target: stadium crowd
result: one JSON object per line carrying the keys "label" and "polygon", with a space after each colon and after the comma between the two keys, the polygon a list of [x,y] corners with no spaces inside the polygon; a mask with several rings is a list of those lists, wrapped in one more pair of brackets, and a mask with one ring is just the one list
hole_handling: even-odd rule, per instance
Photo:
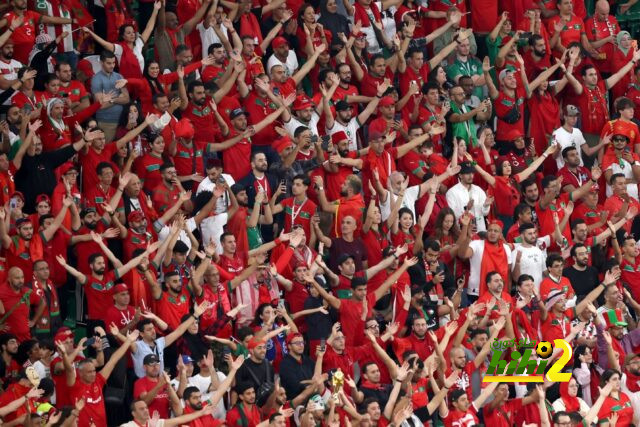
{"label": "stadium crowd", "polygon": [[[640,426],[640,197],[640,49],[615,18],[637,3],[597,0],[591,12],[583,0],[312,0],[137,0],[7,0],[0,5],[0,422],[1,426],[245,426],[492,426]],[[569,382],[482,382],[491,361],[520,358],[514,343],[560,340],[571,344],[571,358],[556,344],[550,355],[527,350],[531,366],[542,360],[564,363]]]}

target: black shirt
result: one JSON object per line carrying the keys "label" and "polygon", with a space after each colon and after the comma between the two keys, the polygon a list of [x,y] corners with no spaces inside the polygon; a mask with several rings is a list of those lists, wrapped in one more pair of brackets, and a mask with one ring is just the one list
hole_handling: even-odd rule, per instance
{"label": "black shirt", "polygon": [[236,377],[237,382],[240,383],[248,382],[253,384],[254,390],[257,391],[260,385],[265,382],[274,382],[274,370],[269,361],[265,359],[260,363],[256,363],[250,358],[245,360],[242,366],[238,370]]}
{"label": "black shirt", "polygon": [[568,278],[577,297],[578,298],[585,296],[599,285],[600,282],[598,276],[597,270],[591,266],[587,266],[584,271],[577,270],[574,266],[564,268],[563,275]]}
{"label": "black shirt", "polygon": [[308,357],[303,355],[300,361],[298,361],[288,353],[283,358],[280,365],[280,377],[281,383],[287,394],[287,400],[292,400],[306,389],[306,384],[302,384],[301,381],[310,380],[313,376],[315,363]]}

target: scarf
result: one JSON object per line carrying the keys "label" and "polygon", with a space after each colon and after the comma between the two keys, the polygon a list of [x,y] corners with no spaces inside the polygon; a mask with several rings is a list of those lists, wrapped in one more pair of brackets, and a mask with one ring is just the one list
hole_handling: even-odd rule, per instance
{"label": "scarf", "polygon": [[623,48],[621,44],[622,39],[626,34],[626,36],[631,37],[629,32],[627,31],[620,31],[616,36],[616,45],[619,50],[626,56],[628,54],[629,48],[625,49]]}
{"label": "scarf", "polygon": [[638,392],[640,392],[640,375],[636,375],[627,370],[625,373],[626,373],[626,385],[629,391],[633,393]]}
{"label": "scarf", "polygon": [[345,28],[348,28],[348,22],[346,18],[338,13],[332,13],[327,10],[327,6],[328,0],[322,0],[320,3],[320,17],[317,22],[321,23],[324,27],[324,29],[330,31],[334,39],[337,37],[339,32],[344,32]]}
{"label": "scarf", "polygon": [[484,249],[481,262],[480,281],[480,290],[479,295],[482,296],[487,290],[486,284],[484,279],[489,272],[494,271],[498,272],[502,277],[506,284],[509,276],[509,272],[506,254],[502,241],[499,241],[497,245],[489,242],[485,240],[484,245]]}
{"label": "scarf", "polygon": [[117,43],[122,47],[122,54],[119,63],[119,69],[120,73],[126,78],[143,78],[138,58],[133,51],[126,42],[121,42]]}
{"label": "scarf", "polygon": [[63,119],[55,119],[51,116],[51,112],[53,107],[58,104],[65,104],[60,98],[51,98],[47,103],[47,116],[54,130],[55,131],[60,134],[63,134],[68,131],[66,125]]}
{"label": "scarf", "polygon": [[140,274],[135,268],[131,270],[131,278],[130,282],[131,288],[131,303],[136,307],[146,307],[146,303],[152,301],[152,299],[145,282]]}
{"label": "scarf", "polygon": [[[357,0],[354,4],[354,23],[361,22],[363,27],[368,27],[372,26],[372,24],[369,15],[363,5],[362,6]],[[373,1],[369,6],[369,11],[373,14],[375,21],[382,22],[381,14],[378,8]]]}
{"label": "scarf", "polygon": [[242,14],[239,18],[240,30],[240,37],[247,36],[254,38],[258,45],[262,43],[263,39],[261,30],[260,25],[256,17],[252,12]]}
{"label": "scarf", "polygon": [[43,259],[43,255],[44,251],[42,241],[39,236],[39,235],[35,234],[29,242],[29,248],[26,247],[26,241],[18,236],[13,236],[12,238],[14,243],[16,247],[16,251],[17,257],[22,258],[24,253],[28,253],[32,262],[38,260]]}
{"label": "scarf", "polygon": [[247,227],[246,220],[248,216],[248,209],[245,207],[240,207],[234,216],[228,219],[227,228],[230,232],[236,236],[237,246],[237,253],[245,253],[249,251],[249,246],[247,232]]}
{"label": "scarf", "polygon": [[[523,339],[535,339],[538,335],[535,331],[525,312],[521,309],[515,308],[512,313],[512,320],[514,327],[515,325],[514,331],[518,340]],[[517,327],[519,321],[521,328]],[[520,329],[524,329],[524,334]]]}
{"label": "scarf", "polygon": [[561,382],[560,385],[560,396],[565,406],[565,412],[579,412],[580,407],[580,403],[578,398],[574,396],[570,396],[568,388],[570,382]]}

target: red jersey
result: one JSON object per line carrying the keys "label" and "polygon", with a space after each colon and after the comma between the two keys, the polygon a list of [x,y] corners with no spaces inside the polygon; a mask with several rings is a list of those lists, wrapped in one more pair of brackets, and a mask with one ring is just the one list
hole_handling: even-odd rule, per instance
{"label": "red jersey", "polygon": [[61,94],[66,94],[66,95],[72,103],[79,102],[85,99],[89,99],[89,95],[85,88],[83,84],[76,80],[71,80],[68,86],[60,86],[58,93]]}
{"label": "red jersey", "polygon": [[39,305],[41,299],[35,292],[23,286],[17,293],[7,282],[0,285],[0,302],[2,302],[6,312],[14,307],[13,312],[5,320],[6,325],[9,333],[15,334],[20,343],[31,338],[30,330],[28,324],[30,307]]}
{"label": "red jersey", "polygon": [[[513,128],[521,132],[521,134],[525,134],[524,123],[524,107],[526,99],[525,90],[519,87],[515,91],[515,97],[511,97],[502,91],[499,92],[499,96],[494,100],[494,106],[496,115],[498,119],[497,130],[495,137],[496,140],[501,141],[507,141],[507,135]],[[512,124],[506,122],[501,118],[505,117],[515,107],[519,112],[519,120]]]}
{"label": "red jersey", "polygon": [[[25,10],[23,13],[23,24],[14,30],[10,37],[14,43],[14,49],[13,58],[25,64],[29,64],[29,56],[32,49],[35,44],[35,39],[38,32],[36,26],[39,25],[43,15],[31,10]],[[7,21],[7,26],[10,27],[12,23],[18,16],[12,11],[5,14],[4,17]]]}
{"label": "red jersey", "polygon": [[[248,115],[249,123],[254,125],[261,121],[266,117],[277,110],[279,107],[268,98],[263,98],[257,95],[256,91],[251,91],[243,103]],[[279,134],[275,130],[276,124],[275,122],[268,125],[259,132],[252,136],[252,143],[256,145],[265,146],[270,146],[276,140],[280,138]]]}
{"label": "red jersey", "polygon": [[[609,220],[617,212],[619,212],[620,208],[624,202],[618,195],[614,194],[610,197],[608,197],[604,205],[604,210],[609,211]],[[640,211],[640,203],[635,199],[629,196],[629,208],[634,207]],[[633,221],[633,217],[625,223],[624,227],[627,232],[630,232]]]}
{"label": "red jersey", "polygon": [[[233,177],[236,182],[248,175],[251,170],[250,161],[252,138],[244,138],[231,147],[223,151],[223,165],[224,171]],[[235,129],[231,128],[227,137],[229,139],[233,138],[239,134]]]}
{"label": "red jersey", "polygon": [[128,325],[134,319],[135,313],[135,307],[129,305],[123,309],[117,308],[114,303],[106,310],[104,322],[107,326],[113,323],[121,329]]}
{"label": "red jersey", "polygon": [[581,113],[582,125],[582,132],[599,135],[609,116],[605,95],[607,91],[605,84],[603,80],[598,80],[597,85],[592,88],[583,83],[583,92],[578,98],[578,106]]}
{"label": "red jersey", "polygon": [[360,88],[362,96],[367,96],[372,97],[377,96],[377,86],[384,83],[384,79],[388,79],[393,81],[394,77],[394,73],[387,67],[385,70],[385,74],[381,77],[375,77],[370,74],[366,69],[363,69],[364,75],[362,80],[360,83]]}
{"label": "red jersey", "polygon": [[312,201],[307,198],[300,204],[298,204],[293,196],[282,201],[281,204],[284,210],[285,217],[284,222],[284,227],[285,233],[289,233],[291,230],[294,224],[302,226],[307,236],[311,236],[311,224],[310,222],[311,218],[315,213],[317,209],[317,205]]}
{"label": "red jersey", "polygon": [[542,337],[545,341],[553,342],[554,339],[563,339],[571,332],[571,320],[576,317],[575,308],[567,310],[560,315],[556,315],[551,311],[548,312],[547,318],[540,326]]}
{"label": "red jersey", "polygon": [[633,262],[629,262],[624,256],[620,264],[621,272],[621,278],[623,282],[628,284],[631,291],[631,293],[635,300],[638,300],[640,296],[640,255]]}
{"label": "red jersey", "polygon": [[499,407],[493,410],[492,410],[487,406],[483,408],[484,419],[485,425],[495,427],[511,427],[514,423],[514,419],[516,412],[522,408],[522,399],[518,398],[519,399],[512,399],[508,400]]}
{"label": "red jersey", "polygon": [[[157,393],[153,400],[148,405],[150,413],[153,413],[157,411],[161,419],[168,419],[170,416],[170,404],[169,395],[166,388],[172,386],[165,384]],[[143,377],[136,380],[134,384],[133,397],[136,399],[141,398],[141,394],[150,392],[158,383],[158,378],[154,381],[147,377]]]}
{"label": "red jersey", "polygon": [[[102,206],[103,202],[104,203],[108,204],[116,192],[115,188],[111,186],[107,186],[106,191],[101,185],[97,185],[94,187],[89,188],[84,191],[84,203],[85,207],[91,207],[95,208],[99,216],[103,216],[105,212]],[[118,204],[120,208],[123,206],[121,198]]]}
{"label": "red jersey", "polygon": [[600,72],[610,73],[615,70],[611,67],[615,48],[615,37],[621,29],[614,15],[608,15],[604,21],[600,21],[595,14],[585,21],[585,32],[590,42],[604,39],[610,36],[614,36],[614,41],[606,43],[597,49],[599,55],[593,61]]}
{"label": "red jersey", "polygon": [[468,410],[464,412],[451,408],[450,409],[447,417],[443,420],[445,427],[471,427],[475,425],[479,424],[479,420],[477,416],[477,409],[473,403],[472,403]]}
{"label": "red jersey", "polygon": [[182,316],[188,314],[191,307],[189,293],[184,287],[176,298],[172,296],[167,292],[163,291],[160,299],[154,301],[155,309],[155,313],[161,318],[174,330],[180,325]]}
{"label": "red jersey", "polygon": [[[345,338],[346,345],[361,345],[364,341],[364,337],[362,333],[364,329],[364,320],[362,320],[363,303],[352,299],[346,299],[341,301],[341,304],[339,309],[340,323],[346,325],[350,325],[349,328],[344,328],[343,331]],[[372,309],[375,304],[375,294],[370,292],[367,296],[367,306],[368,312],[366,316],[367,317],[371,316]]]}
{"label": "red jersey", "polygon": [[[539,224],[539,235],[544,236],[553,234],[555,227],[555,223],[553,217],[553,213],[557,213],[560,221],[565,217],[564,208],[570,200],[570,193],[561,193],[555,201],[551,203],[543,210],[537,202],[536,206],[536,213]],[[571,234],[568,222],[565,229],[560,231],[567,239],[571,239]]]}
{"label": "red jersey", "polygon": [[172,188],[169,188],[163,180],[160,185],[159,185],[153,190],[151,198],[154,206],[159,215],[162,215],[169,208],[177,203],[180,197],[180,188],[176,185],[172,185]]}
{"label": "red jersey", "polygon": [[610,395],[606,397],[604,402],[599,412],[598,413],[599,423],[607,422],[613,413],[616,413],[619,417],[616,425],[623,426],[629,426],[632,424],[634,411],[629,398],[625,392],[619,391],[619,397],[616,399]]}
{"label": "red jersey", "polygon": [[79,161],[82,168],[82,188],[86,191],[98,185],[99,181],[96,170],[99,163],[104,162],[111,162],[111,158],[117,151],[117,145],[114,143],[110,143],[105,145],[100,153],[96,152],[93,147],[89,147],[86,153],[81,152]]}
{"label": "red jersey", "polygon": [[70,389],[71,402],[75,402],[80,399],[84,398],[86,403],[77,420],[78,427],[91,427],[93,424],[96,427],[107,427],[107,419],[104,401],[103,387],[106,385],[106,379],[99,373],[97,372],[95,382],[88,384],[83,383],[78,376],[75,383]]}
{"label": "red jersey", "polygon": [[540,295],[542,300],[545,301],[549,295],[552,290],[559,290],[565,293],[567,299],[571,299],[576,295],[572,287],[571,283],[568,278],[562,276],[559,281],[555,281],[550,277],[546,277],[541,281],[540,286]]}
{"label": "red jersey", "polygon": [[[10,403],[26,395],[31,390],[31,386],[24,386],[17,382],[9,385],[5,392],[0,395],[0,407],[6,407]],[[5,423],[16,419],[28,413],[35,413],[38,405],[34,399],[27,398],[27,404],[20,405],[16,410],[7,414],[3,419]]]}
{"label": "red jersey", "polygon": [[192,123],[195,130],[194,138],[193,139],[194,143],[201,142],[206,143],[213,142],[216,138],[220,139],[221,135],[215,119],[215,115],[209,104],[212,98],[206,97],[202,106],[195,105],[191,102],[188,104],[187,109],[183,111],[182,118],[188,118]]}
{"label": "red jersey", "polygon": [[172,159],[178,176],[189,176],[196,173],[201,173],[204,171],[203,160],[203,152],[204,142],[200,144],[199,140],[194,140],[190,148],[181,142],[176,143],[176,152]]}
{"label": "red jersey", "polygon": [[249,408],[241,403],[237,403],[232,409],[227,412],[226,417],[226,425],[232,426],[255,427],[261,422],[261,417],[260,412],[256,405],[253,405]]}
{"label": "red jersey", "polygon": [[99,279],[91,274],[86,276],[87,280],[84,285],[86,297],[88,304],[88,315],[89,319],[104,319],[108,308],[113,304],[113,288],[116,282],[119,278],[117,271],[105,271],[102,279]]}
{"label": "red jersey", "polygon": [[152,192],[162,181],[162,176],[159,170],[163,162],[162,156],[157,155],[151,152],[150,152],[141,157],[136,159],[133,166],[133,169],[143,184],[143,189],[148,192]]}
{"label": "red jersey", "polygon": [[[560,34],[560,42],[562,46],[566,48],[570,44],[574,42],[580,43],[582,35],[585,35],[585,29],[583,21],[574,14],[572,14],[570,22],[566,22]],[[550,19],[547,24],[547,29],[551,35],[555,33],[554,27],[556,23],[560,22],[561,18],[558,14]]]}

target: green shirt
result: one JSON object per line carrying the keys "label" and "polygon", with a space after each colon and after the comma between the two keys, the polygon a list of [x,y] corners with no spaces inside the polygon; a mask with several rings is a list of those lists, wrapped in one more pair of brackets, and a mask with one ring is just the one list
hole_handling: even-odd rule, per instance
{"label": "green shirt", "polygon": [[[478,146],[476,131],[476,126],[473,117],[463,122],[451,123],[452,132],[452,136],[464,139],[467,143],[467,147],[469,148]],[[470,111],[470,108],[465,106],[465,110],[464,112],[460,106],[459,108],[455,102],[451,102],[451,112],[457,114],[463,114]]]}
{"label": "green shirt", "polygon": [[[460,76],[482,76],[483,74],[481,61],[477,58],[470,56],[467,61],[463,62],[456,56],[456,60],[448,66],[446,70],[447,76],[450,80],[455,81]],[[482,87],[476,86],[473,93],[476,96],[481,99],[483,98],[483,91]]]}

